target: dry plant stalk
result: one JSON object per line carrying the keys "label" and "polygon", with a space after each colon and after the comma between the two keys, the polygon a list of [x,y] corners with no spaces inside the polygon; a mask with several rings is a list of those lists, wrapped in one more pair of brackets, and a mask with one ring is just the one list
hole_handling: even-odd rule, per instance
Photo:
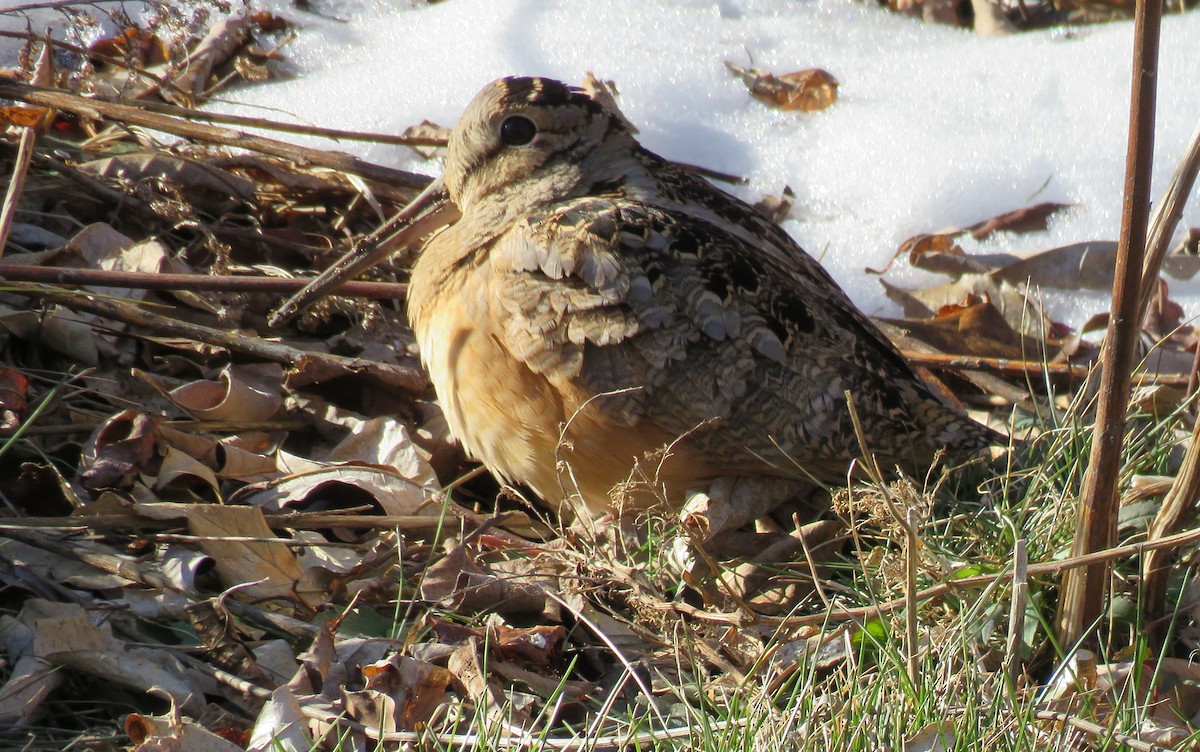
{"label": "dry plant stalk", "polygon": [[1182,216],[1183,210],[1200,171],[1200,122],[1198,122],[1182,158],[1162,198],[1155,207],[1146,246],[1145,268],[1142,274],[1139,302],[1138,322],[1143,325],[1150,305],[1158,289],[1160,268],[1166,255],[1171,238]]}
{"label": "dry plant stalk", "polygon": [[[1148,220],[1155,112],[1155,89],[1162,7],[1158,1],[1137,0],[1129,136],[1121,227],[1114,278],[1111,314],[1101,356],[1102,368],[1099,404],[1088,465],[1084,477],[1076,526],[1079,533],[1072,548],[1072,557],[1112,547],[1116,537],[1117,513],[1117,486],[1129,393],[1130,373],[1139,333],[1139,295]],[[1056,622],[1058,643],[1066,648],[1080,642],[1103,614],[1111,568],[1107,561],[1070,572],[1064,579]]]}
{"label": "dry plant stalk", "polygon": [[851,392],[846,389],[844,396],[863,458],[863,464],[872,480],[880,488],[889,513],[905,533],[905,575],[903,599],[905,603],[905,648],[908,678],[914,690],[919,685],[920,671],[920,662],[917,655],[918,635],[917,607],[920,601],[917,585],[918,555],[920,543],[917,525],[916,510],[911,507],[903,511],[896,504],[885,482],[876,457],[870,450]]}
{"label": "dry plant stalk", "polygon": [[37,137],[36,129],[32,127],[21,127],[17,155],[14,165],[13,172],[3,203],[0,207],[0,256],[2,256],[7,246],[8,238],[18,202],[23,192],[28,169],[31,162]]}
{"label": "dry plant stalk", "polygon": [[41,88],[13,81],[2,80],[0,84],[0,97],[15,100],[68,112],[87,118],[105,119],[150,128],[186,138],[245,149],[293,161],[298,164],[320,166],[355,174],[387,184],[411,188],[422,188],[431,181],[429,177],[368,162],[340,152],[303,147],[226,128],[215,127],[152,112],[144,108],[83,97],[62,91]]}
{"label": "dry plant stalk", "polygon": [[[1148,541],[1159,540],[1170,533],[1193,507],[1195,501],[1200,495],[1200,420],[1194,424],[1189,444],[1180,470],[1148,530]],[[1167,581],[1169,573],[1169,552],[1165,550],[1151,550],[1144,556],[1142,564],[1143,612],[1152,634],[1161,646],[1166,630],[1165,622]]]}
{"label": "dry plant stalk", "polygon": [[1014,547],[1013,562],[1012,589],[1006,649],[1007,670],[1010,687],[1015,691],[1021,674],[1021,658],[1020,653],[1021,639],[1024,629],[1025,615],[1028,599],[1028,558],[1026,538],[1018,538]]}
{"label": "dry plant stalk", "polygon": [[[1192,135],[1183,159],[1177,168],[1163,197],[1156,207],[1147,244],[1147,256],[1142,279],[1138,322],[1143,325],[1151,301],[1158,288],[1159,271],[1172,235],[1200,170],[1200,122]],[[1149,541],[1157,540],[1175,530],[1200,494],[1200,421],[1194,427],[1182,466],[1148,531]],[[1169,557],[1166,551],[1150,551],[1142,562],[1143,609],[1146,624],[1151,626],[1151,633],[1160,644],[1165,636],[1166,595]]]}

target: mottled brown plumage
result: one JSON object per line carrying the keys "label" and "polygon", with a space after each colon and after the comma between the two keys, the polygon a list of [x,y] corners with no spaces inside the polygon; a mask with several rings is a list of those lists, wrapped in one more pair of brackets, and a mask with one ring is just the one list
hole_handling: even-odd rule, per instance
{"label": "mottled brown plumage", "polygon": [[612,506],[615,486],[625,500],[642,505],[660,497],[678,505],[688,490],[703,490],[718,477],[841,480],[860,451],[843,393],[850,390],[872,447],[884,464],[920,468],[940,449],[975,450],[995,441],[997,436],[937,399],[879,330],[859,312],[826,272],[781,229],[749,206],[641,147],[621,120],[582,92],[545,78],[506,78],[488,85],[470,103],[450,138],[443,180],[422,201],[437,206],[447,195],[462,217],[429,240],[412,272],[408,314],[453,435],[496,475],[528,485],[550,502],[604,511]]}

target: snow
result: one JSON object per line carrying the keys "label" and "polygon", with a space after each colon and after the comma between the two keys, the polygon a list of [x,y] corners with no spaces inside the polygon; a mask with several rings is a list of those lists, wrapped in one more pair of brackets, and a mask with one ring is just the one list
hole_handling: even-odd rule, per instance
{"label": "snow", "polygon": [[[893,312],[877,280],[863,269],[884,266],[900,242],[914,234],[967,224],[1039,201],[1071,202],[1075,207],[1053,219],[1048,232],[963,243],[968,252],[1030,252],[1086,240],[1117,238],[1126,148],[1132,23],[1030,32],[995,38],[897,16],[863,0],[609,0],[450,0],[432,5],[357,1],[315,4],[340,18],[299,12],[282,0],[270,8],[301,25],[300,37],[285,51],[296,71],[295,79],[226,93],[219,109],[349,129],[396,133],[426,118],[450,126],[477,89],[503,75],[545,75],[578,84],[588,70],[617,84],[621,109],[640,128],[642,143],[666,157],[748,177],[748,185],[726,188],[752,201],[790,185],[798,197],[786,229],[826,266],[859,304],[871,312]],[[1153,196],[1158,197],[1178,163],[1200,112],[1199,13],[1167,16],[1163,21]],[[838,77],[840,100],[820,113],[778,112],[756,102],[722,64],[727,60],[780,73],[820,66]],[[381,163],[432,173],[440,169],[405,148],[311,139],[307,143],[349,151]],[[1077,321],[1104,306],[1095,295],[1062,298],[1054,305],[1060,316]],[[911,286],[940,280],[899,265],[887,278]],[[1194,196],[1181,226],[1200,225],[1200,204]],[[1200,284],[1192,284],[1184,302],[1189,311],[1200,310]]]}

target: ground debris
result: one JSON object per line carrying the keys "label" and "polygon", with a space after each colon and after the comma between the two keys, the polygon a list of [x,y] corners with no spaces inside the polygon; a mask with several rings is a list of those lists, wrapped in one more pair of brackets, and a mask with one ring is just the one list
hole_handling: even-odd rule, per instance
{"label": "ground debris", "polygon": [[[164,6],[155,22],[129,26],[76,51],[76,69],[47,67],[44,42],[30,36],[25,67],[0,80],[0,93],[22,103],[0,110],[12,164],[25,181],[8,219],[0,271],[0,575],[0,639],[6,659],[0,679],[0,726],[29,731],[29,749],[61,749],[69,740],[32,729],[56,723],[81,736],[105,728],[133,749],[371,748],[372,743],[470,746],[489,734],[495,745],[564,748],[588,738],[599,750],[684,743],[695,738],[698,715],[740,697],[738,712],[762,711],[765,731],[746,730],[744,717],[705,718],[704,733],[744,733],[729,748],[777,746],[769,733],[798,726],[784,709],[793,696],[813,697],[804,722],[840,722],[832,696],[846,675],[869,686],[901,629],[906,542],[888,506],[894,498],[932,527],[938,494],[968,498],[982,511],[965,521],[964,552],[926,544],[919,553],[925,655],[961,667],[946,635],[962,639],[982,667],[995,659],[999,603],[969,603],[968,588],[991,588],[1007,565],[990,550],[971,559],[972,548],[1003,538],[978,521],[995,511],[973,488],[949,490],[971,469],[936,467],[922,483],[856,486],[831,496],[836,519],[742,519],[745,510],[705,506],[707,533],[697,534],[697,519],[623,519],[598,530],[570,529],[471,466],[453,442],[417,359],[403,308],[407,260],[402,257],[281,329],[266,324],[281,299],[391,216],[428,181],[421,176],[210,124],[212,115],[191,109],[228,87],[277,75],[286,54],[288,26],[270,14],[196,15],[193,27]],[[995,408],[989,418],[1007,427],[1011,413],[1064,415],[1061,398],[1087,381],[1097,348],[1044,313],[1030,290],[1037,286],[1103,287],[1111,245],[1100,241],[1026,255],[969,255],[956,243],[966,235],[1007,237],[1037,229],[1064,206],[1038,203],[972,225],[915,236],[900,249],[913,266],[951,278],[924,289],[887,288],[906,314],[885,327],[947,400]],[[1181,411],[1193,369],[1196,333],[1181,327],[1164,281],[1146,331],[1171,333],[1142,372],[1136,410],[1160,418]],[[731,65],[756,96],[784,109],[816,110],[836,102],[837,81],[819,69],[779,77]],[[948,743],[955,735],[939,720],[910,728],[914,748]],[[444,144],[445,130],[423,122],[399,142],[430,151]],[[787,188],[760,208],[782,222],[792,196]],[[1195,274],[1194,257],[1169,262],[1173,278]],[[1133,669],[1123,661],[1109,666],[1114,687]],[[1023,418],[1030,440],[1057,441]],[[64,720],[62,708],[84,701],[90,709]],[[715,536],[716,513],[737,521]],[[1171,710],[1196,711],[1183,691]],[[1180,431],[1173,422],[1157,436],[1164,445]],[[971,619],[969,636],[953,631],[956,618]]]}

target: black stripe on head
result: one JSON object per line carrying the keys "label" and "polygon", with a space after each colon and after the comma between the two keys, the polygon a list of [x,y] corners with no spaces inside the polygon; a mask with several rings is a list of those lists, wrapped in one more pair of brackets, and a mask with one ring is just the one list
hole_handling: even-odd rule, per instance
{"label": "black stripe on head", "polygon": [[501,104],[526,104],[551,107],[572,105],[585,107],[595,112],[604,112],[604,108],[581,90],[553,79],[541,77],[511,77],[503,79],[504,91],[500,99]]}

